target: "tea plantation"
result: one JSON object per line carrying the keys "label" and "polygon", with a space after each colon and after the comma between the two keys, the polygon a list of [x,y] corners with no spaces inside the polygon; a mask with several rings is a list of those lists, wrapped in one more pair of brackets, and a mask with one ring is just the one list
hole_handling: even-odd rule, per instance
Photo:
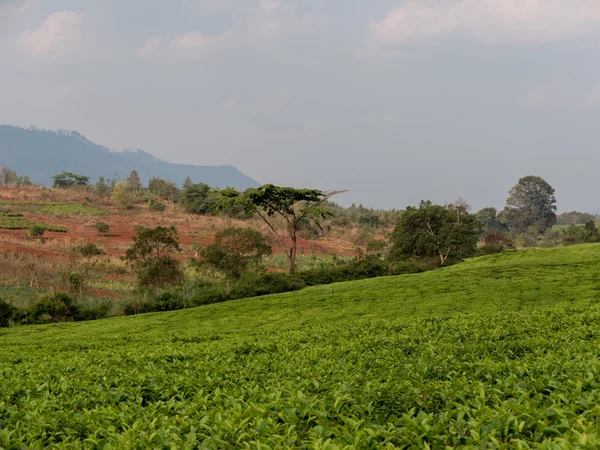
{"label": "tea plantation", "polygon": [[316,287],[293,293],[224,303],[194,309],[89,322],[0,329],[0,448],[175,448],[236,449],[303,448],[326,449],[410,448],[544,448],[598,448],[600,444],[600,245],[588,245],[554,249],[514,252],[470,261],[434,272]]}

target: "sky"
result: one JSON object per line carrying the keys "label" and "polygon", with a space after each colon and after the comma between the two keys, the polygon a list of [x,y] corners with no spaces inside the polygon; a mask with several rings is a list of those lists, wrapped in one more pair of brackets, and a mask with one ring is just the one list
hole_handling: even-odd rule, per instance
{"label": "sky", "polygon": [[402,209],[425,198],[443,204],[463,197],[476,210],[485,206],[503,207],[511,187],[524,175],[540,175],[556,189],[559,210],[600,211],[600,0],[177,0],[0,0],[0,123],[43,128],[76,130],[95,142],[117,149],[140,148],[170,162],[204,165],[231,164],[260,183],[350,191],[338,197],[339,203]]}

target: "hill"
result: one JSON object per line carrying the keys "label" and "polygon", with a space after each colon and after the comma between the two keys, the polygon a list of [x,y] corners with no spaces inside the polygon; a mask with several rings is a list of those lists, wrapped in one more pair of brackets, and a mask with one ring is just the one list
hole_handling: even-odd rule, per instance
{"label": "hill", "polygon": [[250,187],[257,187],[258,183],[231,166],[201,166],[174,164],[161,160],[141,150],[134,151],[116,152],[90,141],[76,131],[53,131],[21,128],[12,126],[0,125],[0,164],[14,169],[21,174],[30,176],[32,181],[48,185],[52,175],[66,171],[88,175],[94,182],[99,176],[109,177],[116,173],[123,177],[127,176],[132,170],[136,170],[145,183],[152,177],[156,177],[171,181],[181,185],[188,175],[195,183],[204,183],[217,188],[233,187],[243,190]]}
{"label": "hill", "polygon": [[427,273],[315,287],[294,293],[237,301],[176,312],[116,318],[102,321],[0,329],[0,448],[39,447],[143,448],[350,448],[596,448],[599,444],[600,363],[597,356],[600,343],[600,244],[515,252],[470,260],[459,265]]}

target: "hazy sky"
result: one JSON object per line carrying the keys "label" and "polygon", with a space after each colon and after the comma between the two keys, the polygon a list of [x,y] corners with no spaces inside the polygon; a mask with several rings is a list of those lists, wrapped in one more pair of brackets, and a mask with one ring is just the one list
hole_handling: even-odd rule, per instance
{"label": "hazy sky", "polygon": [[115,148],[141,148],[168,161],[203,165],[232,164],[259,182],[352,191],[339,198],[343,203],[360,202],[372,206],[401,208],[427,198],[444,204],[461,196],[475,207],[503,206],[508,191],[522,175],[540,175],[556,188],[560,210],[600,211],[600,0],[177,0],[0,0],[0,123],[77,130],[96,142]]}

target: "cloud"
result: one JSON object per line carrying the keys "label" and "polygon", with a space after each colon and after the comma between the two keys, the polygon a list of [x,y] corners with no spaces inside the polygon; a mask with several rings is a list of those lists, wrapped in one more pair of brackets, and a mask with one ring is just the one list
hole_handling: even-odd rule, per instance
{"label": "cloud", "polygon": [[81,25],[83,21],[82,15],[76,12],[70,11],[59,11],[49,15],[39,28],[23,32],[20,37],[20,41],[33,55],[38,56],[51,53],[58,58],[61,59],[70,55],[77,45],[81,36]]}
{"label": "cloud", "polygon": [[217,38],[213,36],[207,36],[203,35],[200,31],[195,31],[177,36],[171,41],[171,47],[178,50],[185,51],[190,51],[204,49],[217,40]]}
{"label": "cloud", "polygon": [[281,6],[281,0],[260,0],[260,7],[264,10],[270,13],[273,13],[277,11]]}
{"label": "cloud", "polygon": [[162,39],[160,38],[150,38],[152,39],[148,39],[140,50],[141,55],[149,55],[157,51],[162,45]]}
{"label": "cloud", "polygon": [[462,34],[489,43],[507,43],[514,44],[543,43],[600,33],[600,1],[595,0],[447,0],[443,3],[425,5],[421,2],[411,1],[389,12],[384,19],[370,23],[371,41],[378,46],[396,46],[452,34]]}
{"label": "cloud", "polygon": [[588,92],[586,98],[586,103],[590,105],[600,105],[600,85],[599,85],[589,91]]}

